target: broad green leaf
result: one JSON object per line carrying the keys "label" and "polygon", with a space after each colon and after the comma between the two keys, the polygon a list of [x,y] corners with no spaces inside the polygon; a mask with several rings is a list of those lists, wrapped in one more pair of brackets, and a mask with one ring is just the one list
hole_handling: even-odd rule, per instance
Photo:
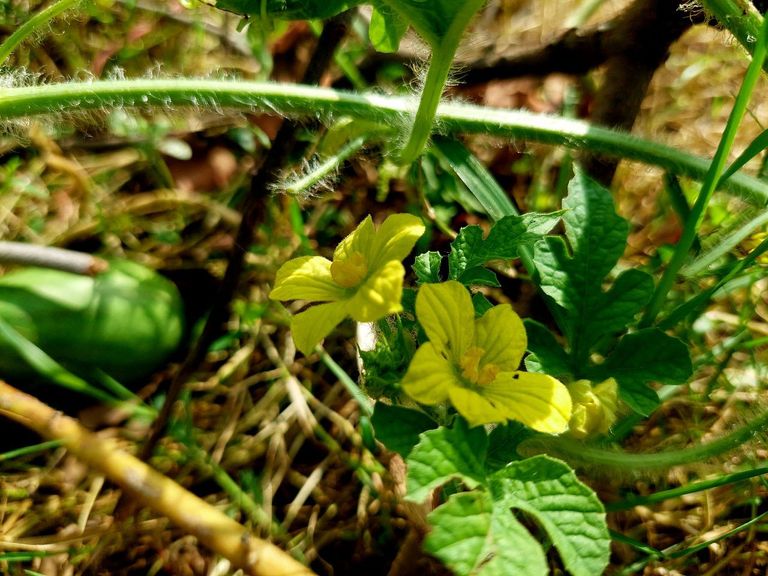
{"label": "broad green leaf", "polygon": [[647,328],[624,336],[613,351],[604,362],[593,370],[592,377],[597,380],[613,376],[619,383],[620,395],[634,410],[644,415],[648,415],[657,407],[659,402],[655,392],[648,387],[649,382],[657,382],[673,385],[685,382],[692,375],[692,364],[687,347],[681,340],[670,336],[657,328]]}
{"label": "broad green leaf", "polygon": [[398,453],[405,459],[419,440],[419,435],[428,430],[436,428],[437,424],[422,412],[398,406],[388,405],[378,401],[374,408],[372,419],[376,437],[380,441],[389,449]]}
{"label": "broad green leaf", "polygon": [[430,251],[417,255],[413,266],[413,270],[419,283],[438,283],[441,281],[440,272],[440,268],[444,257],[438,252],[434,251]]}
{"label": "broad green leaf", "polygon": [[434,49],[440,46],[445,39],[450,39],[452,44],[452,37],[461,34],[471,18],[480,8],[486,0],[430,0],[426,2],[422,0],[377,0],[373,3],[378,7],[384,6],[388,7],[402,19],[408,21],[420,36]]}
{"label": "broad green leaf", "polygon": [[333,16],[355,6],[365,2],[361,0],[217,0],[202,0],[206,3],[220,9],[242,15],[257,17],[266,16],[272,18],[294,20],[325,19]]}
{"label": "broad green leaf", "polygon": [[487,297],[483,294],[478,292],[472,295],[472,301],[475,312],[476,317],[480,317],[484,315],[487,311],[493,308],[494,304],[489,301]]}
{"label": "broad green leaf", "polygon": [[432,529],[424,541],[424,550],[438,558],[455,573],[461,575],[475,574],[479,576],[545,576],[548,572],[545,556],[541,547],[535,539],[508,510],[494,505],[488,493],[483,491],[474,491],[452,495],[447,502],[429,514],[428,519]]}
{"label": "broad green leaf", "polygon": [[451,252],[448,258],[449,264],[449,279],[455,279],[467,284],[473,284],[467,278],[482,277],[476,269],[493,260],[509,260],[518,257],[520,247],[531,246],[554,227],[561,217],[561,212],[546,214],[531,213],[521,216],[506,216],[494,224],[487,237],[483,238],[482,229],[477,225],[463,227],[451,245]]}
{"label": "broad green leaf", "polygon": [[610,540],[603,505],[591,489],[579,481],[574,472],[564,463],[544,455],[512,463],[489,477],[489,484],[495,508],[499,505],[529,514],[542,526],[557,549],[565,566],[573,576],[594,576],[603,573],[608,563],[610,554]]}
{"label": "broad green leaf", "polygon": [[438,487],[453,479],[460,479],[470,490],[485,481],[485,469],[484,465],[488,442],[487,436],[483,427],[469,428],[463,419],[458,418],[453,428],[441,427],[421,434],[419,442],[411,452],[407,460],[408,472],[407,483],[408,499],[420,502],[425,500],[433,489]]}
{"label": "broad green leaf", "polygon": [[374,48],[378,51],[384,53],[391,53],[397,51],[401,40],[408,28],[408,21],[401,17],[385,4],[382,4],[373,10],[371,17],[369,28],[369,38]]}
{"label": "broad green leaf", "polygon": [[590,350],[602,337],[626,328],[652,295],[652,279],[641,271],[628,271],[619,276],[607,294],[603,290],[604,278],[613,268],[624,251],[628,230],[628,223],[616,214],[610,192],[592,180],[579,169],[569,185],[569,193],[562,206],[567,210],[563,216],[568,244],[561,237],[547,237],[535,244],[534,258],[542,290],[565,310],[558,316],[565,325],[561,327],[567,337],[572,356],[571,365],[576,371],[587,365]]}
{"label": "broad green leaf", "polygon": [[517,449],[518,445],[523,441],[536,433],[521,423],[515,421],[511,421],[506,424],[496,426],[489,435],[489,442],[485,464],[487,471],[492,472],[507,466],[510,462],[515,461],[520,459]]}
{"label": "broad green leaf", "polygon": [[569,375],[573,372],[569,357],[550,330],[542,324],[527,317],[524,322],[528,339],[528,349],[533,353],[526,357],[525,363],[528,370],[534,372],[542,372],[557,378]]}

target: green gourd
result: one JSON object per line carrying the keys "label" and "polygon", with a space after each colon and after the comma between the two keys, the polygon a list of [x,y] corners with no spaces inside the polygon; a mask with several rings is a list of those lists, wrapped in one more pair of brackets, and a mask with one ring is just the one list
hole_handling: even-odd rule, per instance
{"label": "green gourd", "polygon": [[[21,335],[69,370],[85,378],[102,371],[123,384],[137,383],[161,367],[180,344],[184,331],[184,315],[182,299],[174,284],[151,269],[129,261],[110,261],[108,270],[94,276],[85,276],[51,269],[37,268],[20,269],[0,277],[0,317]],[[44,375],[38,374],[18,353],[16,347],[0,337],[0,377],[13,382],[45,379]]]}

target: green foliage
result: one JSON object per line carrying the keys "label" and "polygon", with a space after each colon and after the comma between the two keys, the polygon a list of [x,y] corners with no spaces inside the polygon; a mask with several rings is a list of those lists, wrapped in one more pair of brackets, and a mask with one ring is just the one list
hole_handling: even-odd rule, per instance
{"label": "green foliage", "polygon": [[436,423],[430,418],[420,411],[378,402],[375,406],[373,415],[371,420],[375,430],[376,438],[384,444],[388,449],[398,453],[405,458],[418,442],[420,434],[436,427]]}
{"label": "green foliage", "polygon": [[[579,170],[569,185],[569,194],[563,202],[566,238],[548,237],[535,243],[534,260],[541,289],[550,298],[569,348],[566,354],[542,325],[529,321],[525,324],[530,330],[529,348],[534,354],[526,360],[529,368],[560,376],[570,374],[573,378],[599,379],[613,376],[619,381],[621,397],[637,412],[647,415],[659,404],[658,396],[645,385],[655,380],[677,385],[685,381],[693,371],[687,349],[683,343],[659,330],[626,335],[613,350],[613,336],[617,336],[635,324],[636,317],[653,295],[653,281],[647,273],[634,269],[619,274],[607,291],[603,289],[606,279],[623,253],[628,232],[627,222],[616,214],[610,193]],[[593,351],[607,352],[608,356],[602,364],[596,366],[591,357]]]}
{"label": "green foliage", "polygon": [[525,576],[542,576],[548,573],[544,551],[537,539],[518,519],[513,511],[520,510],[539,524],[557,549],[566,568],[576,576],[589,576],[602,573],[608,563],[610,542],[603,506],[592,490],[578,480],[572,470],[563,462],[544,456],[515,461],[503,467],[488,466],[488,437],[482,427],[470,429],[459,418],[453,429],[441,428],[423,433],[408,459],[408,499],[422,501],[436,488],[457,479],[469,490],[452,495],[427,517],[432,529],[424,543],[425,550],[437,557],[458,574],[500,575],[513,573]]}

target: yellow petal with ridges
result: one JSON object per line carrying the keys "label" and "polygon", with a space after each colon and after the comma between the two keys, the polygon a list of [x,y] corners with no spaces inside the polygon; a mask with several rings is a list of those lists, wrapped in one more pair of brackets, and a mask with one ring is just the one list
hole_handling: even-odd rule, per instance
{"label": "yellow petal with ridges", "polygon": [[491,423],[505,423],[509,418],[504,411],[495,406],[485,397],[477,391],[456,386],[450,389],[449,396],[451,403],[456,409],[467,421],[471,427]]}
{"label": "yellow petal with ridges", "polygon": [[272,300],[305,300],[319,302],[329,302],[341,300],[346,297],[346,290],[335,283],[332,278],[330,270],[331,262],[325,258],[317,256],[308,256],[290,260],[281,266],[277,273],[274,287],[269,296]]}
{"label": "yellow petal with ridges", "polygon": [[571,397],[565,385],[549,375],[524,372],[505,372],[499,374],[492,383],[482,388],[480,393],[509,419],[514,419],[540,432],[559,434],[568,430],[568,424],[571,417],[572,405]]}
{"label": "yellow petal with ridges", "polygon": [[457,281],[449,281],[441,284],[426,284],[421,287],[417,296],[415,306],[417,319],[424,329],[430,341],[441,351],[446,351],[450,360],[457,366],[462,355],[471,346],[474,336],[474,311],[470,295],[466,288]]}
{"label": "yellow petal with ridges", "polygon": [[408,256],[417,241],[425,233],[425,227],[420,218],[409,214],[394,214],[388,216],[376,232],[367,256],[370,268],[375,269],[391,260],[401,261]]}
{"label": "yellow petal with ridges", "polygon": [[439,403],[448,399],[449,390],[459,384],[454,368],[444,356],[430,343],[425,343],[417,350],[401,383],[404,392],[417,401],[423,404],[431,405]]}
{"label": "yellow petal with ridges", "polygon": [[334,302],[314,306],[294,316],[291,322],[291,333],[297,349],[306,355],[311,354],[314,349],[347,315],[346,302]]}
{"label": "yellow petal with ridges", "polygon": [[481,361],[482,365],[493,364],[499,367],[501,371],[514,371],[518,369],[527,346],[527,337],[523,323],[509,304],[495,306],[486,312],[475,324],[475,345],[485,351]]}
{"label": "yellow petal with ridges", "polygon": [[356,288],[353,297],[348,301],[347,308],[349,315],[358,322],[372,322],[394,313],[400,312],[402,308],[401,302],[405,269],[400,261],[390,261],[373,273],[363,284]]}
{"label": "yellow petal with ridges", "polygon": [[[372,217],[369,215],[358,225],[356,229],[342,240],[337,246],[334,252],[333,260],[345,260],[351,256],[354,252],[358,252],[368,259],[373,245],[376,232],[374,226]],[[368,261],[369,269],[373,268]]]}

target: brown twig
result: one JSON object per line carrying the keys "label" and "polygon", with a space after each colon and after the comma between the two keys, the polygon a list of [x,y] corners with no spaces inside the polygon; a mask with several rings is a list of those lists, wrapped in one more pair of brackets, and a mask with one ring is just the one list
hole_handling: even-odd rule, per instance
{"label": "brown twig", "polygon": [[[180,369],[170,384],[166,398],[147,440],[142,447],[140,455],[142,459],[148,459],[164,432],[175,404],[185,384],[203,360],[211,343],[220,332],[229,315],[229,307],[232,299],[237,290],[244,266],[245,256],[253,242],[255,234],[266,212],[267,192],[279,171],[287,162],[295,143],[295,123],[288,121],[283,121],[269,151],[251,182],[250,190],[241,207],[242,218],[220,290],[214,302],[201,335],[193,346]],[[302,80],[303,84],[317,84],[327,69],[338,46],[345,36],[352,11],[347,11],[327,21],[319,38]]]}
{"label": "brown twig", "polygon": [[274,545],[255,537],[243,526],[172,480],[151,468],[142,461],[118,448],[114,441],[102,438],[83,428],[75,419],[53,409],[35,398],[0,381],[0,413],[35,431],[47,439],[58,440],[77,458],[116,484],[133,499],[168,518],[172,522],[196,538],[211,550],[225,557],[235,566],[251,576],[312,576],[314,572]]}
{"label": "brown twig", "polygon": [[76,274],[92,276],[104,271],[109,267],[106,261],[91,254],[58,248],[17,242],[0,241],[0,263],[42,267],[69,272]]}

